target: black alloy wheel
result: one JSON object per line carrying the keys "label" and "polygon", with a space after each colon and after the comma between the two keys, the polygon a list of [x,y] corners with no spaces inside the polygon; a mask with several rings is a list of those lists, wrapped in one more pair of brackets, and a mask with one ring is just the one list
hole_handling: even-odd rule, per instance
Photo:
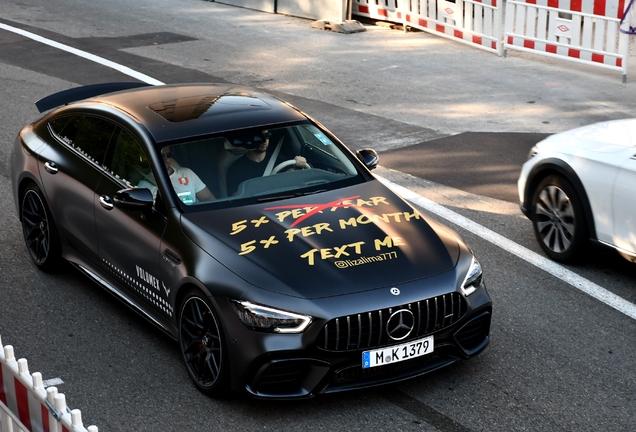
{"label": "black alloy wheel", "polygon": [[213,396],[221,396],[227,389],[227,384],[229,376],[223,336],[217,319],[209,303],[204,294],[197,290],[192,290],[186,296],[181,307],[179,319],[179,343],[188,373],[199,390],[206,394]]}
{"label": "black alloy wheel", "polygon": [[580,200],[570,183],[564,178],[557,176],[549,176],[542,180],[535,192],[532,203],[533,215],[533,226],[536,237],[545,253],[552,259],[562,262],[571,262],[579,258],[587,235],[587,231]]}
{"label": "black alloy wheel", "polygon": [[21,210],[21,218],[24,238],[27,249],[34,263],[43,271],[53,271],[59,263],[61,256],[61,248],[56,228],[48,208],[43,198],[40,190],[35,184],[31,184],[26,189],[23,196]]}

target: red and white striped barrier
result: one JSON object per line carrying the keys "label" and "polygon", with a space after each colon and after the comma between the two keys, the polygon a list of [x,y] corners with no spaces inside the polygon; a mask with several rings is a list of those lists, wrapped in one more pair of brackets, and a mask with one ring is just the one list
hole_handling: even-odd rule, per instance
{"label": "red and white striped barrier", "polygon": [[358,15],[370,18],[389,21],[401,22],[401,16],[399,16],[398,5],[398,0],[385,0],[381,2],[377,2],[376,0],[354,0],[354,4],[352,6],[352,13]]}
{"label": "red and white striped barrier", "polygon": [[502,13],[497,0],[384,0],[380,2],[373,0],[354,0],[351,14],[377,19],[402,23],[407,26],[466,44],[501,55],[503,52],[501,40],[502,30]]}
{"label": "red and white striped barrier", "polygon": [[90,425],[87,430],[82,423],[80,410],[69,410],[66,405],[65,396],[57,393],[57,388],[53,387],[44,388],[41,374],[37,372],[30,375],[26,359],[15,360],[13,347],[9,345],[3,347],[0,338],[0,432],[98,432],[98,428]]}
{"label": "red and white striped barrier", "polygon": [[621,23],[628,1],[624,0],[508,0],[506,14],[504,48],[524,51],[621,71],[624,83],[626,79],[629,35],[621,32]]}
{"label": "red and white striped barrier", "polygon": [[399,23],[501,55],[508,49],[524,51],[621,71],[626,82],[629,34],[636,34],[634,23],[634,8],[627,12],[631,0],[507,0],[505,6],[505,21],[502,14],[503,0],[353,0],[352,13],[360,16]]}

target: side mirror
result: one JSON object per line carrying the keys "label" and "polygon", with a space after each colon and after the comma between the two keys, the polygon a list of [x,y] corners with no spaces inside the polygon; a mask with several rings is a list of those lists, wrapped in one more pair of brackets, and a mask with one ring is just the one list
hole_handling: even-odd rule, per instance
{"label": "side mirror", "polygon": [[376,151],[370,148],[363,148],[365,149],[357,150],[356,154],[359,160],[370,170],[372,170],[376,168],[379,162],[379,157]]}
{"label": "side mirror", "polygon": [[146,188],[131,188],[118,191],[113,198],[114,204],[122,209],[143,211],[151,209],[154,203],[154,198],[151,191]]}

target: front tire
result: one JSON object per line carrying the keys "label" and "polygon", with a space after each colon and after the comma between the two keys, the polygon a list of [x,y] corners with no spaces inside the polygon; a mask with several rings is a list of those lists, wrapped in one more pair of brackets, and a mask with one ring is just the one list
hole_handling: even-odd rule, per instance
{"label": "front tire", "polygon": [[52,271],[56,269],[61,261],[61,246],[57,230],[49,209],[45,202],[41,190],[34,184],[30,184],[26,189],[22,197],[21,214],[22,228],[24,240],[28,251],[34,263],[43,271]]}
{"label": "front tire", "polygon": [[587,238],[587,230],[580,198],[567,180],[559,176],[552,175],[542,180],[535,191],[532,202],[533,216],[533,226],[536,238],[546,254],[554,260],[561,262],[572,262],[577,260],[581,254]]}
{"label": "front tire", "polygon": [[229,389],[229,360],[221,326],[206,295],[195,289],[191,289],[186,295],[180,309],[179,322],[179,344],[188,374],[198,389],[205,394],[218,397],[226,394]]}

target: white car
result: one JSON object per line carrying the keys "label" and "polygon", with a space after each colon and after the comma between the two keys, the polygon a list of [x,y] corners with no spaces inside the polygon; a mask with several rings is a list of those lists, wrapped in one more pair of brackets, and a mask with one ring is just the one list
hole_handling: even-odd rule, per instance
{"label": "white car", "polygon": [[597,123],[550,136],[533,147],[522,169],[518,182],[521,211],[532,221],[535,234],[543,250],[552,259],[563,262],[573,262],[580,256],[589,240],[613,248],[630,261],[636,262],[636,118]]}

